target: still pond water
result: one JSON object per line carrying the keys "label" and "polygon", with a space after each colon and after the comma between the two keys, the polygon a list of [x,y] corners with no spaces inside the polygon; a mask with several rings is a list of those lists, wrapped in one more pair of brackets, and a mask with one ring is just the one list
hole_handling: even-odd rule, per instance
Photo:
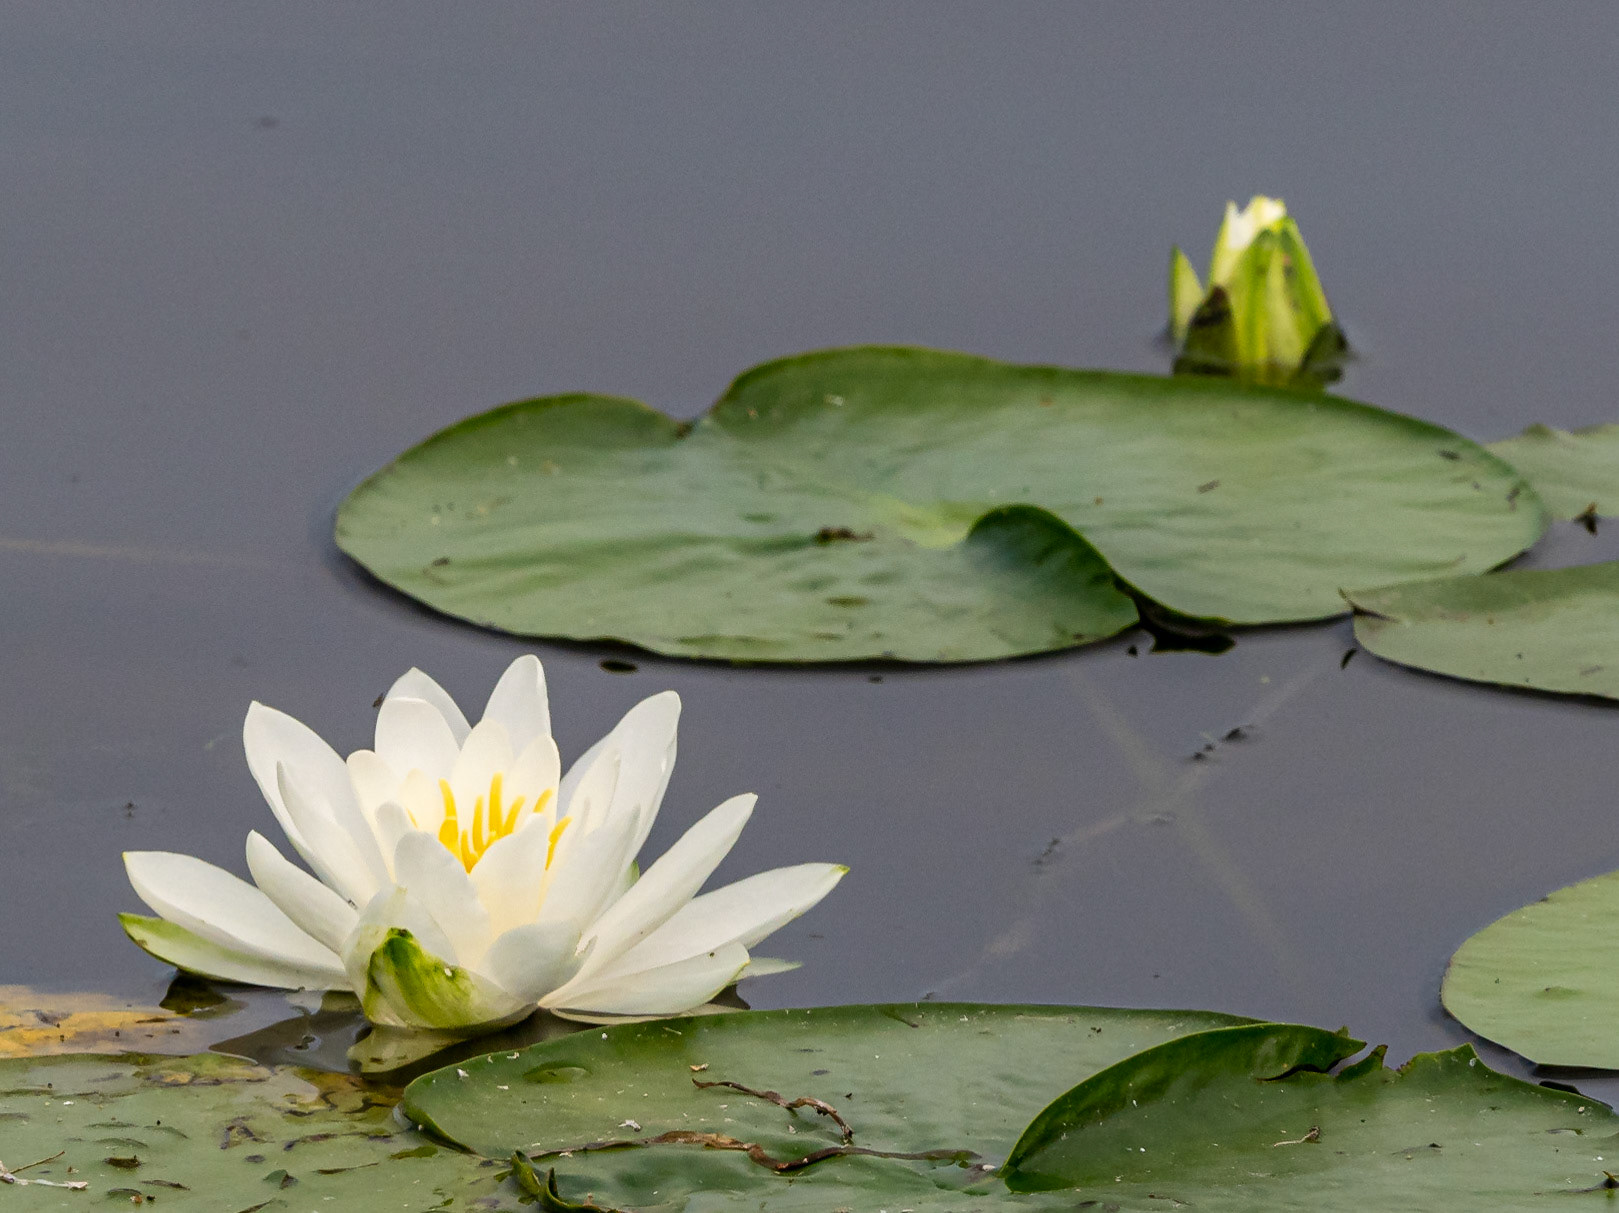
{"label": "still pond water", "polygon": [[[240,717],[254,697],[297,715],[345,751],[368,742],[373,698],[413,663],[476,703],[514,653],[533,647],[546,663],[563,755],[574,756],[641,696],[674,687],[686,701],[680,761],[651,852],[728,794],[757,790],[762,806],[721,876],[804,859],[845,860],[854,871],[832,898],[772,942],[805,967],[742,991],[755,1006],[940,998],[1209,1008],[1351,1028],[1402,1056],[1468,1039],[1436,1003],[1445,958],[1470,932],[1554,887],[1619,866],[1618,714],[1590,703],[1487,691],[1353,658],[1348,623],[1245,633],[1226,654],[1151,653],[1142,634],[1074,653],[972,668],[733,669],[589,646],[531,645],[432,617],[367,581],[329,542],[330,511],[356,481],[425,433],[508,398],[580,388],[637,395],[689,417],[745,365],[794,350],[866,340],[921,342],[1016,359],[1161,371],[1162,270],[1172,240],[1203,258],[1225,199],[1263,190],[1288,199],[1360,354],[1339,390],[1489,439],[1539,420],[1569,426],[1619,418],[1612,385],[1619,312],[1613,9],[1567,5],[1539,15],[1467,5],[1336,11],[1154,6],[545,7],[225,10],[177,3],[115,9],[16,4],[0,20],[0,396],[10,428],[1,450],[0,982],[156,999],[170,974],[122,938],[113,914],[138,907],[121,874],[122,849],[182,849],[241,871],[244,833],[271,823],[240,755]],[[1619,557],[1619,532],[1558,528],[1530,561],[1545,566]],[[268,997],[221,1035],[289,1013]]]}

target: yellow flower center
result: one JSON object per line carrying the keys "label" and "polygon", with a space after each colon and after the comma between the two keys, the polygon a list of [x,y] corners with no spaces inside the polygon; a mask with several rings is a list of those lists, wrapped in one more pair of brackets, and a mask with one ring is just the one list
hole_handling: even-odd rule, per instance
{"label": "yellow flower center", "polygon": [[[512,834],[518,825],[525,798],[518,797],[508,805],[502,802],[502,774],[496,773],[492,777],[488,795],[478,797],[464,817],[448,780],[439,780],[444,806],[444,817],[438,832],[439,841],[463,863],[469,873],[488,849],[497,841]],[[564,818],[552,829],[546,864],[548,868],[557,843],[571,818]],[[554,793],[548,788],[536,801],[533,812],[542,812]]]}

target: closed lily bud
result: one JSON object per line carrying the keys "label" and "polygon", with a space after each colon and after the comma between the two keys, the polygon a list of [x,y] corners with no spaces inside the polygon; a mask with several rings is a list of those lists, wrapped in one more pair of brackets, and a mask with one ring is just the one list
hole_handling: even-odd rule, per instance
{"label": "closed lily bud", "polygon": [[1186,256],[1178,247],[1172,249],[1169,279],[1170,334],[1177,347],[1176,372],[1225,374],[1267,383],[1325,382],[1336,378],[1348,345],[1334,320],[1305,242],[1281,200],[1256,195],[1241,211],[1229,201],[1211,256],[1206,289]]}

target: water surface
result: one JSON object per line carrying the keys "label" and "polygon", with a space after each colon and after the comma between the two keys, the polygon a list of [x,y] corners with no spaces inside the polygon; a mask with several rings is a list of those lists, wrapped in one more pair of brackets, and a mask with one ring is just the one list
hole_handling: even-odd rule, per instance
{"label": "water surface", "polygon": [[[331,547],[330,512],[358,479],[442,424],[514,397],[585,388],[639,396],[689,417],[751,362],[854,340],[919,342],[1016,359],[1161,371],[1162,273],[1172,240],[1203,260],[1224,200],[1262,190],[1288,199],[1359,350],[1341,390],[1491,439],[1537,419],[1568,426],[1613,419],[1619,272],[1614,79],[1619,18],[1609,6],[1344,5],[1328,15],[1271,6],[1128,5],[478,6],[282,4],[271,10],[16,3],[0,16],[0,396],[10,428],[1,450],[0,980],[157,997],[169,972],[124,940],[113,913],[138,908],[118,861],[124,848],[183,849],[243,872],[242,836],[271,825],[239,751],[241,714],[255,697],[297,715],[345,751],[369,741],[372,699],[414,663],[475,704],[513,655],[533,646],[546,662],[563,754],[575,755],[641,696],[672,686],[686,701],[680,762],[652,851],[726,795],[754,789],[762,805],[722,876],[815,857],[854,864],[834,898],[771,941],[805,968],[743,991],[759,1006],[927,997],[1203,1007],[1352,1028],[1403,1055],[1468,1039],[1436,1004],[1445,958],[1470,932],[1554,887],[1619,866],[1613,710],[1587,703],[1487,691],[1353,658],[1348,623],[1244,634],[1228,654],[1149,653],[1140,634],[1085,651],[968,669],[738,670],[582,646],[531,645],[432,617],[372,584]],[[1535,561],[1562,564],[1619,556],[1614,536],[1560,527]]]}

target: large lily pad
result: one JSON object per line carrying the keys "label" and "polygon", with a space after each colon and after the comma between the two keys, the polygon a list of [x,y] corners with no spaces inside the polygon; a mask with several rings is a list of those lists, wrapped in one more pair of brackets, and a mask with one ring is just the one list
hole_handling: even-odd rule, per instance
{"label": "large lily pad", "polygon": [[[535,1154],[537,1168],[557,1167],[564,1197],[591,1192],[601,1204],[693,1210],[729,1208],[733,1199],[750,1209],[985,1208],[983,1163],[999,1163],[1031,1115],[1077,1079],[1178,1035],[1247,1021],[1211,1013],[927,1003],[738,1013],[592,1031],[436,1071],[406,1088],[405,1112],[432,1130],[484,1154]],[[834,1158],[792,1174],[776,1174],[742,1152],[685,1141],[560,1157],[558,1152],[597,1142],[647,1140],[672,1132],[707,1133],[757,1145],[772,1159],[791,1160],[844,1145],[838,1123],[808,1106],[792,1111],[724,1085],[700,1089],[700,1081],[733,1082],[791,1100],[810,1095],[835,1108],[853,1129],[855,1146],[885,1151],[942,1153],[937,1159]],[[1033,1208],[1070,1209],[1073,1203],[1036,1201]]]}
{"label": "large lily pad", "polygon": [[1482,577],[1454,577],[1352,592],[1345,596],[1359,613],[1355,621],[1355,636],[1368,650],[1387,660],[1458,678],[1553,692],[1619,698],[1619,561],[1552,570],[1515,570]]}
{"label": "large lily pad", "polygon": [[1589,514],[1609,516],[1619,512],[1619,425],[1609,424],[1567,431],[1535,423],[1516,436],[1488,444],[1488,449],[1517,467],[1533,485],[1555,517],[1567,520]]}
{"label": "large lily pad", "polygon": [[[394,1121],[391,1109],[344,1076],[269,1067],[217,1055],[179,1058],[72,1056],[0,1060],[0,1144],[6,1169],[29,1184],[0,1186],[7,1210],[54,1211],[153,1203],[160,1209],[213,1213],[313,1209],[416,1211],[439,1208],[521,1209],[522,1194],[496,1164],[431,1142]],[[83,1191],[50,1185],[84,1184]]]}
{"label": "large lily pad", "polygon": [[[435,1131],[483,1152],[532,1155],[531,1189],[548,1189],[551,1206],[722,1213],[825,1213],[829,1209],[1071,1210],[1077,1207],[1330,1210],[1529,1207],[1548,1193],[1599,1187],[1619,1120],[1602,1104],[1490,1072],[1468,1048],[1419,1057],[1397,1072],[1383,1068],[1381,1049],[1334,1076],[1329,1069],[1363,1047],[1345,1034],[1203,1014],[1046,1007],[914,1004],[767,1012],[610,1028],[480,1059],[424,1077],[407,1089],[405,1108]],[[849,1155],[845,1124],[858,1148],[879,1153]]]}
{"label": "large lily pad", "polygon": [[1311,1028],[1266,1024],[1210,1031],[1163,1044],[1096,1075],[1061,1097],[1034,1121],[1007,1161],[1005,1180],[1011,1188],[1067,1189],[1070,1199],[1098,1199],[1123,1208],[1192,1207],[1201,1210],[1305,1209],[1319,1211],[1540,1208],[1554,1195],[1606,1191],[1618,1118],[1606,1106],[1568,1092],[1554,1091],[1492,1072],[1469,1047],[1418,1056],[1397,1071],[1384,1067],[1381,1049],[1335,1075],[1325,1071],[1361,1047],[1359,1042]]}
{"label": "large lily pad", "polygon": [[1162,378],[1012,365],[966,355],[915,349],[850,348],[787,358],[744,373],[705,417],[688,427],[633,401],[595,396],[557,397],[511,404],[453,426],[406,453],[353,492],[336,519],[338,545],[385,582],[445,613],[521,634],[626,640],[658,652],[781,662],[888,657],[922,661],[983,660],[1065,647],[1114,634],[1136,617],[1113,579],[1185,615],[1249,624],[1322,618],[1343,612],[1338,588],[1492,568],[1534,542],[1546,523],[1542,506],[1515,469],[1442,428],[1341,399],[1189,377]]}
{"label": "large lily pad", "polygon": [[1540,1064],[1619,1069],[1619,965],[1614,962],[1619,943],[1619,871],[1565,887],[1500,919],[1467,940],[1451,959],[1441,989],[1446,1009],[1471,1030]]}

